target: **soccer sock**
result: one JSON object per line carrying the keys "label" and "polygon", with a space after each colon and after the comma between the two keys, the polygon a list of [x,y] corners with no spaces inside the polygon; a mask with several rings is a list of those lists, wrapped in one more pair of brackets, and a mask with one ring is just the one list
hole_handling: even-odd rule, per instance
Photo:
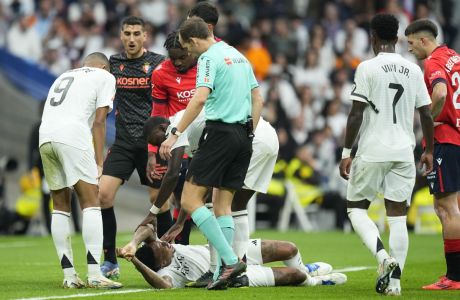
{"label": "soccer sock", "polygon": [[86,249],[88,270],[88,276],[89,278],[101,276],[100,265],[100,259],[102,251],[103,235],[101,210],[100,207],[90,207],[83,209],[82,214],[83,215],[82,222],[82,234]]}
{"label": "soccer sock", "polygon": [[225,237],[216,219],[208,209],[204,205],[194,211],[191,216],[193,220],[200,230],[206,237],[210,243],[214,246],[219,254],[227,265],[231,265],[238,262],[238,257],[234,254],[232,249]]}
{"label": "soccer sock", "polygon": [[172,225],[172,219],[170,211],[168,209],[168,211],[161,213],[160,212],[157,216],[157,234],[160,239],[169,229]]}
{"label": "soccer sock", "polygon": [[303,272],[304,273],[308,274],[308,270],[302,260],[302,258],[299,250],[297,250],[297,253],[291,258],[282,262],[289,267],[295,268]]}
{"label": "soccer sock", "polygon": [[447,268],[446,277],[451,280],[456,281],[460,281],[460,239],[444,239],[444,246],[445,256]]}
{"label": "soccer sock", "polygon": [[393,282],[392,283],[398,286],[401,285],[399,281],[404,267],[407,255],[409,243],[408,232],[406,223],[407,217],[405,216],[399,216],[395,217],[387,217],[390,232],[389,237],[389,241],[390,255],[396,259],[399,265],[392,273],[391,277]]}
{"label": "soccer sock", "polygon": [[104,260],[116,264],[117,260],[115,251],[116,239],[117,226],[116,219],[113,206],[105,209],[101,209],[101,212],[103,224],[103,242]]}
{"label": "soccer sock", "polygon": [[233,249],[236,255],[241,258],[244,258],[247,253],[248,246],[250,233],[249,232],[249,223],[248,214],[247,210],[238,211],[232,212],[233,219],[234,225],[234,232]]}
{"label": "soccer sock", "polygon": [[216,218],[218,224],[221,229],[224,236],[229,245],[232,246],[233,244],[234,235],[235,231],[233,219],[230,215],[225,215]]}
{"label": "soccer sock", "polygon": [[383,263],[383,260],[389,257],[388,253],[386,251],[380,238],[378,229],[374,222],[370,219],[365,209],[353,208],[348,208],[347,211],[351,222],[355,231],[360,237],[362,241],[365,245],[377,259],[379,264]]}
{"label": "soccer sock", "polygon": [[71,244],[70,214],[69,212],[54,210],[52,214],[51,221],[51,232],[53,240],[64,275],[65,279],[73,279],[76,273],[73,263],[73,256]]}

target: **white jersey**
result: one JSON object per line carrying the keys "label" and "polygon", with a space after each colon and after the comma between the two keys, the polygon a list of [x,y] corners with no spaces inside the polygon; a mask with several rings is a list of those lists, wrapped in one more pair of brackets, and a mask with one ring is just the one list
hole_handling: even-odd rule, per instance
{"label": "white jersey", "polygon": [[415,137],[413,131],[414,109],[432,103],[424,82],[423,75],[419,67],[403,58],[397,53],[380,53],[375,57],[360,64],[356,70],[355,79],[355,86],[351,94],[351,100],[370,103],[364,112],[363,121],[360,131],[357,156],[361,156],[364,161],[374,162],[397,161],[403,161],[410,162],[414,161],[413,152],[415,145]]}
{"label": "white jersey", "polygon": [[172,244],[175,250],[172,259],[171,264],[166,267],[159,270],[158,273],[161,277],[166,276],[172,279],[172,287],[177,288],[185,287],[186,283],[195,281],[210,269],[210,254],[209,249],[205,246]]}
{"label": "white jersey", "polygon": [[91,130],[97,108],[108,106],[110,111],[113,106],[113,100],[115,93],[115,77],[105,70],[98,68],[83,67],[65,72],[57,78],[51,87],[45,105],[39,133],[39,146],[47,142],[57,142],[72,146],[82,150],[86,150],[92,147],[92,135]]}

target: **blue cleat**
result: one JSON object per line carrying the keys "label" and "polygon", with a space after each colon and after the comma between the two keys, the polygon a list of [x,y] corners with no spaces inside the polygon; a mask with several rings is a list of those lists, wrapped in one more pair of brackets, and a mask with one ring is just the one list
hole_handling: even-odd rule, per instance
{"label": "blue cleat", "polygon": [[109,279],[114,280],[118,280],[120,276],[120,271],[119,266],[116,262],[115,264],[108,261],[104,261],[101,266],[101,272],[103,276]]}

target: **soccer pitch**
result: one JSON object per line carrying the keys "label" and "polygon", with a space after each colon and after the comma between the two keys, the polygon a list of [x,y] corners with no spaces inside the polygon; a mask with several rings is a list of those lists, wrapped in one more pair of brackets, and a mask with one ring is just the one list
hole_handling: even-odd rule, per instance
{"label": "soccer pitch", "polygon": [[[125,285],[122,289],[113,291],[89,289],[73,290],[65,290],[61,288],[62,274],[51,237],[0,237],[0,299],[147,299],[214,299],[218,297],[222,300],[251,299],[366,299],[382,297],[374,291],[376,272],[376,262],[354,233],[344,234],[335,232],[319,233],[306,233],[294,231],[285,233],[273,231],[260,231],[253,234],[254,238],[286,240],[295,242],[301,251],[304,262],[324,261],[333,265],[336,270],[344,270],[348,277],[348,283],[342,286],[256,288],[232,289],[224,291],[211,291],[196,289],[166,290],[162,291],[151,289],[131,264],[121,260],[121,282]],[[445,270],[441,235],[410,235],[409,253],[402,281],[402,292],[404,299],[459,299],[460,293],[456,291],[423,291],[421,285],[433,283]],[[86,270],[84,248],[81,236],[73,236],[72,241],[76,268],[83,280],[86,275]],[[192,243],[204,243],[204,239],[198,231],[192,231]],[[117,242],[120,247],[129,240],[131,234],[120,234]],[[387,235],[383,235],[384,243],[388,249]]]}

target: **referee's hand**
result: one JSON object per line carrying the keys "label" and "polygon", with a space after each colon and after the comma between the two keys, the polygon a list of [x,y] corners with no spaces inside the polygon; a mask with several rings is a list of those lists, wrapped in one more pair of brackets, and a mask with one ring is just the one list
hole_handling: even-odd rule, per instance
{"label": "referee's hand", "polygon": [[170,134],[166,140],[162,143],[160,148],[159,151],[160,157],[165,160],[169,160],[171,157],[171,149],[177,140],[178,137],[176,135]]}

